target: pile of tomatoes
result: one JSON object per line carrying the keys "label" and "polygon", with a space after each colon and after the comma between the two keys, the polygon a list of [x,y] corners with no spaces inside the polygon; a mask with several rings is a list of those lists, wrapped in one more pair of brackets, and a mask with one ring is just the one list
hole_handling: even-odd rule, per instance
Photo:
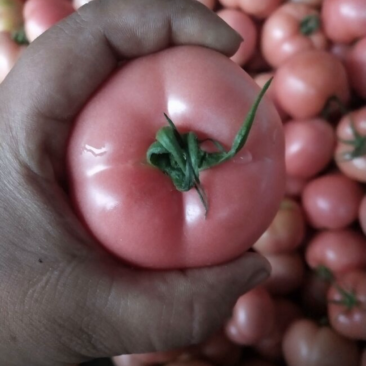
{"label": "pile of tomatoes", "polygon": [[[121,366],[146,366],[156,364],[168,364],[174,366],[240,366],[366,366],[366,197],[365,193],[366,173],[366,0],[219,0],[200,0],[244,37],[244,41],[232,60],[248,72],[260,87],[274,75],[273,82],[265,97],[272,100],[282,120],[285,138],[285,158],[287,179],[286,194],[272,223],[254,245],[253,249],[265,256],[272,265],[272,274],[264,284],[242,296],[236,304],[231,318],[219,333],[214,335],[204,343],[190,348],[163,353],[121,356],[114,359],[115,364]],[[89,1],[85,0],[27,0],[0,0],[0,82],[4,79],[26,46],[26,39],[31,42],[48,28]]]}

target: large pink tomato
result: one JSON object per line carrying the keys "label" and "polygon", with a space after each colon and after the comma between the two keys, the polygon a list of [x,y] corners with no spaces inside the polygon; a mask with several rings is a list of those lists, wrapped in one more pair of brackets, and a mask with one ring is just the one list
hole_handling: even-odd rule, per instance
{"label": "large pink tomato", "polygon": [[[154,142],[158,130],[165,126],[170,131],[164,112],[172,120],[181,135],[193,131],[199,140],[210,139],[218,141],[226,151],[230,150],[232,143],[260,90],[253,80],[238,66],[226,57],[211,50],[190,46],[171,49],[131,61],[118,70],[100,89],[89,102],[76,120],[68,150],[69,182],[76,210],[97,240],[115,255],[132,264],[152,268],[182,268],[218,264],[239,256],[253,244],[270,223],[278,209],[284,190],[284,144],[280,118],[275,109],[266,97],[261,101],[247,142],[234,158],[212,168],[199,172],[201,197],[194,188],[184,192],[178,191],[169,176],[147,162],[147,151]],[[164,151],[152,157],[179,176],[188,172],[182,183],[199,174],[192,169],[192,160],[196,153],[186,151],[187,134],[180,138],[173,132],[182,151],[178,160]],[[210,140],[199,145],[206,151],[214,152],[221,149]],[[201,199],[207,197],[207,210]],[[203,155],[196,162],[206,161]]]}

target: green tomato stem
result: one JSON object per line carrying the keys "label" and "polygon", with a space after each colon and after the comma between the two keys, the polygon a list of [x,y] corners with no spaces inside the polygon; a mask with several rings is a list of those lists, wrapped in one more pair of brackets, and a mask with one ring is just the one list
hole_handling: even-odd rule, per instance
{"label": "green tomato stem", "polygon": [[[159,169],[165,174],[169,176],[177,190],[183,192],[195,188],[205,209],[205,217],[207,217],[209,206],[207,197],[204,189],[200,181],[199,174],[202,170],[209,169],[233,158],[242,148],[246,142],[253,124],[258,107],[264,95],[271,83],[271,78],[264,86],[256,98],[234,140],[230,151],[225,151],[224,147],[217,141],[209,138],[202,141],[198,140],[197,135],[193,132],[181,134],[176,127],[171,119],[164,113],[168,125],[159,129],[156,135],[156,141],[149,148],[147,152],[147,160],[149,164]],[[218,151],[209,153],[203,150],[200,146],[204,141],[210,141],[215,145]]]}
{"label": "green tomato stem", "polygon": [[320,19],[318,15],[314,14],[305,17],[301,20],[300,25],[300,33],[306,36],[312,35],[314,33],[319,30],[320,26]]}

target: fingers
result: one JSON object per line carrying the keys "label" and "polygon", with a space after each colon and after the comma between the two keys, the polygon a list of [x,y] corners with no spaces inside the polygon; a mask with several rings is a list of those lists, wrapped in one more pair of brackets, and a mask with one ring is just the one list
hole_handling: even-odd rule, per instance
{"label": "fingers", "polygon": [[[265,259],[255,253],[246,253],[244,256],[230,263],[210,268],[167,272],[147,272],[122,269],[115,274],[113,285],[100,277],[98,281],[93,281],[96,271],[88,274],[90,287],[98,283],[98,297],[90,298],[86,305],[73,311],[74,327],[69,327],[70,333],[67,338],[63,333],[64,339],[69,339],[70,349],[74,352],[89,357],[102,357],[121,354],[150,352],[177,348],[201,342],[220,327],[229,316],[238,297],[265,279],[269,273],[269,265]],[[84,286],[78,290],[79,296],[85,292],[95,294],[94,290]],[[80,324],[88,325],[81,328]],[[70,295],[70,299],[77,298]]]}
{"label": "fingers", "polygon": [[[2,84],[0,94],[3,104],[17,111],[18,121],[14,121],[13,114],[11,124],[16,134],[24,140],[19,143],[26,145],[22,152],[24,160],[47,151],[61,158],[64,151],[66,139],[73,119],[91,95],[112,72],[120,61],[148,54],[172,46],[187,44],[209,47],[228,55],[232,54],[238,47],[241,39],[234,31],[206,7],[194,0],[105,0],[101,1],[95,0],[48,31],[31,44],[6,81]],[[30,147],[28,141],[33,141]]]}

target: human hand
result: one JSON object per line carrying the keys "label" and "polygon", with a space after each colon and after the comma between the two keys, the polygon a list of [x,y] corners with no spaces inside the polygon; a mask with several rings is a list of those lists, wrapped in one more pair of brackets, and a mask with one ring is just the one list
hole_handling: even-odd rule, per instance
{"label": "human hand", "polygon": [[230,263],[210,268],[170,271],[152,271],[132,269],[122,264],[102,249],[85,230],[73,213],[65,190],[64,159],[67,140],[74,118],[92,94],[123,60],[148,54],[174,45],[193,44],[212,48],[231,56],[242,41],[227,25],[202,5],[192,0],[95,0],[51,29],[32,43],[0,87],[0,183],[1,234],[0,249],[0,364],[10,366],[24,365],[33,366],[59,366],[99,357],[128,353],[137,353],[176,348],[201,341],[218,328],[230,313],[237,298],[265,278],[269,271],[268,263],[255,253],[248,253]]}

